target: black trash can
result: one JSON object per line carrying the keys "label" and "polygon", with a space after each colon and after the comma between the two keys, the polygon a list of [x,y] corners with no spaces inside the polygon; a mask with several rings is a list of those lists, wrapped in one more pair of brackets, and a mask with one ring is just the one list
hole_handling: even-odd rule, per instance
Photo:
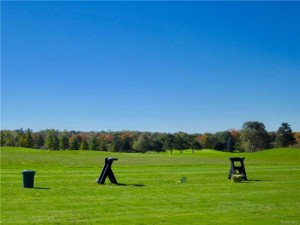
{"label": "black trash can", "polygon": [[23,187],[26,188],[33,188],[34,186],[34,179],[35,171],[31,170],[25,170],[22,172],[23,176]]}

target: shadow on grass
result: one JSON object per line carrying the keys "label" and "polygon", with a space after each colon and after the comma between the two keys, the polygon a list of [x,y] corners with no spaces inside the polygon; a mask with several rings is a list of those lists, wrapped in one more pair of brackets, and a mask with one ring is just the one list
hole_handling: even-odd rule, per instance
{"label": "shadow on grass", "polygon": [[139,187],[143,187],[146,185],[142,184],[128,184],[118,183],[117,186],[132,186]]}
{"label": "shadow on grass", "polygon": [[51,188],[41,187],[34,187],[34,189],[48,190],[52,189]]}
{"label": "shadow on grass", "polygon": [[244,180],[240,183],[248,183],[261,182],[269,182],[272,180],[266,180],[252,179],[247,179],[249,180]]}

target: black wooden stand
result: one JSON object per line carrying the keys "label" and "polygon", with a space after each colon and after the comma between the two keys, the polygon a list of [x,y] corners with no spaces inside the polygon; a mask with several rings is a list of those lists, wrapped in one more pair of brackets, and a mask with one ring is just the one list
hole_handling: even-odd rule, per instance
{"label": "black wooden stand", "polygon": [[107,177],[108,176],[111,182],[111,183],[118,184],[116,179],[111,168],[112,164],[114,160],[119,160],[116,158],[105,158],[105,164],[98,180],[97,179],[97,183],[104,184]]}
{"label": "black wooden stand", "polygon": [[[238,170],[238,172],[239,174],[243,175],[242,179],[247,180],[246,172],[245,170],[244,163],[244,159],[246,158],[236,157],[232,157],[230,158],[229,158],[231,162],[231,168],[229,172],[228,179],[231,179],[232,175],[236,174]],[[235,165],[234,163],[236,162],[240,162],[240,165]]]}

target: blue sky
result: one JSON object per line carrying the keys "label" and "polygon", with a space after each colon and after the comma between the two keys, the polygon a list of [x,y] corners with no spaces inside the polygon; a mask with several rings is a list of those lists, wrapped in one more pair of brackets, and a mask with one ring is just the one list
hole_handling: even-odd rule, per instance
{"label": "blue sky", "polygon": [[300,2],[92,2],[11,2],[1,1],[1,129],[31,128],[36,131],[47,128],[88,131],[93,130],[127,130],[198,133],[224,131],[232,128],[240,129],[245,121],[262,121],[268,131],[276,131],[282,122],[288,122],[294,131],[300,131]]}

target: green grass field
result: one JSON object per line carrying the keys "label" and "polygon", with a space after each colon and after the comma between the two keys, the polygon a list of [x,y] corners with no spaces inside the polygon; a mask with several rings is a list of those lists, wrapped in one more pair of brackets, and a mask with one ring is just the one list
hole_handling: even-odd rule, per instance
{"label": "green grass field", "polygon": [[[90,151],[51,151],[3,147],[1,151],[1,224],[101,224],[109,225],[134,224],[138,225],[147,224],[196,224],[300,224],[300,149],[278,149],[248,154],[244,153],[237,153],[233,154],[208,150],[197,151],[193,155],[189,150],[182,153],[143,154],[114,153]],[[244,156],[247,175],[249,180],[241,183],[233,183],[227,179],[230,167],[229,156]],[[112,185],[107,178],[105,186],[96,183],[103,166],[105,157],[116,157],[120,160],[114,162],[112,168],[117,179],[122,185]],[[35,170],[35,188],[23,188],[21,171],[26,169]],[[186,183],[177,183],[183,175],[188,178]]]}

